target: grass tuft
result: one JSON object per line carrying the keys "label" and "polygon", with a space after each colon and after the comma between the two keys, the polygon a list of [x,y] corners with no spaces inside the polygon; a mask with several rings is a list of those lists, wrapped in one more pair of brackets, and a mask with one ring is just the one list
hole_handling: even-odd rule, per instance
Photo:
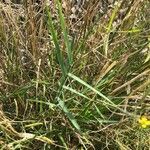
{"label": "grass tuft", "polygon": [[141,150],[150,148],[150,128],[149,124],[150,120],[150,56],[150,28],[149,12],[150,4],[148,0],[133,0],[108,2],[92,0],[86,1],[82,5],[79,0],[76,4],[68,0],[61,1],[57,0],[51,1],[22,1],[11,0],[9,1],[0,1],[0,149],[33,149],[37,150],[58,149],[65,149],[69,150],[80,149],[91,150],[106,149],[110,150],[115,149],[127,150],[134,149]]}

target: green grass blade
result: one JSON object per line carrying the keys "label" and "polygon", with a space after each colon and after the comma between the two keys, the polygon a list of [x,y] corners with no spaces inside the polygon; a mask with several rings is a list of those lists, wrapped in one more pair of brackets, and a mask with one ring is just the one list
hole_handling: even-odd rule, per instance
{"label": "green grass blade", "polygon": [[58,97],[59,104],[58,102],[58,107],[59,105],[62,110],[66,115],[71,122],[74,127],[80,132],[81,131],[80,127],[77,122],[73,115],[71,113],[67,108],[65,105],[64,101],[63,101],[59,98]]}
{"label": "green grass blade", "polygon": [[63,144],[66,150],[70,150],[69,149],[63,137],[64,136],[59,135],[59,137]]}
{"label": "green grass blade", "polygon": [[112,120],[98,119],[100,118],[95,117],[95,118],[100,124],[104,124],[105,122],[105,124],[112,123],[110,124],[118,123],[118,121]]}
{"label": "green grass blade", "polygon": [[68,76],[72,78],[85,86],[90,89],[97,94],[106,100],[106,101],[114,106],[115,104],[108,98],[100,92],[85,82],[76,76],[70,73],[68,73]]}
{"label": "green grass blade", "polygon": [[66,46],[68,58],[69,64],[70,66],[72,63],[72,58],[71,43],[69,41],[67,28],[66,27],[64,16],[62,12],[62,7],[59,1],[60,0],[56,0],[58,8],[58,12],[60,21],[61,28],[63,32],[64,40]]}
{"label": "green grass blade", "polygon": [[112,29],[112,25],[117,13],[120,6],[120,2],[114,9],[110,18],[110,20],[108,24],[108,27],[106,29],[106,34],[104,38],[104,49],[105,55],[107,58],[108,52],[109,46],[108,48],[109,44],[109,37]]}
{"label": "green grass blade", "polygon": [[63,88],[72,92],[86,99],[90,100],[92,100],[83,94],[69,87],[64,85]]}
{"label": "green grass blade", "polygon": [[118,11],[120,6],[120,4],[118,4],[114,9],[110,18],[110,19],[107,29],[107,33],[110,33],[112,29],[112,25]]}
{"label": "green grass blade", "polygon": [[38,103],[48,105],[51,110],[54,110],[54,107],[56,107],[56,105],[52,103],[48,102],[44,102],[43,100],[38,100],[30,99],[26,99],[29,101]]}
{"label": "green grass blade", "polygon": [[48,18],[47,25],[48,29],[52,36],[52,39],[54,43],[56,52],[56,56],[62,71],[63,75],[65,75],[67,71],[63,58],[62,53],[60,48],[59,43],[57,36],[57,34],[55,33],[57,33],[54,27],[51,13],[47,5],[46,10],[46,11]]}
{"label": "green grass blade", "polygon": [[107,97],[97,90],[82,80],[76,76],[70,73],[68,73],[68,76],[77,81],[83,85],[90,89],[95,93],[97,94],[105,100],[106,101],[101,101],[104,102],[105,105],[108,105],[115,108],[116,109],[117,109],[126,114],[130,116],[134,116],[134,115],[120,108],[113,102]]}

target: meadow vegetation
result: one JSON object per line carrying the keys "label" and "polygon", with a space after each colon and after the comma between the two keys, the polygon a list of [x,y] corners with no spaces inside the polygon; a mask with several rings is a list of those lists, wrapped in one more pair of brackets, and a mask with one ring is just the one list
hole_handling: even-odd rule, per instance
{"label": "meadow vegetation", "polygon": [[75,150],[146,150],[150,149],[150,65],[150,5],[149,0],[123,0],[117,1],[109,6],[102,5],[107,8],[100,12],[98,6],[100,1],[94,0],[88,1],[82,13],[75,18],[72,15],[73,8],[69,0],[63,0],[61,3],[59,0],[49,1],[34,1],[29,0],[21,2],[22,1],[0,1],[0,149],[5,150],[31,149],[38,150],[58,149]]}

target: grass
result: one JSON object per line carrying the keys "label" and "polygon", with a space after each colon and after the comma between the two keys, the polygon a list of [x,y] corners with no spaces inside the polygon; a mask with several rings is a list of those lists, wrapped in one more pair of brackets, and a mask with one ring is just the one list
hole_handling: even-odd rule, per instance
{"label": "grass", "polygon": [[143,114],[149,120],[150,86],[150,57],[149,50],[150,46],[149,41],[150,39],[149,0],[141,1],[120,1],[111,7],[100,13],[98,7],[99,1],[92,1],[85,4],[86,11],[78,15],[78,19],[71,19],[71,5],[68,1],[64,1],[63,6],[59,0],[55,0],[51,7],[44,1],[37,5],[31,1],[16,4],[16,2],[8,3],[0,2],[0,104],[0,148],[4,150],[7,149],[33,149],[37,150],[58,149],[82,149],[93,149],[97,150],[100,149],[139,150],[143,149],[148,150],[150,146],[150,127],[143,128],[138,121]]}

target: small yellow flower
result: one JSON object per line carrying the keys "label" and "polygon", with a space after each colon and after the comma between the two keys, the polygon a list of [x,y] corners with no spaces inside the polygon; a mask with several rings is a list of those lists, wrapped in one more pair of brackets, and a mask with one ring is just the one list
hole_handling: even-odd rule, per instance
{"label": "small yellow flower", "polygon": [[142,117],[138,120],[141,125],[142,128],[147,128],[145,127],[150,126],[150,120],[148,120],[146,116],[140,116]]}

